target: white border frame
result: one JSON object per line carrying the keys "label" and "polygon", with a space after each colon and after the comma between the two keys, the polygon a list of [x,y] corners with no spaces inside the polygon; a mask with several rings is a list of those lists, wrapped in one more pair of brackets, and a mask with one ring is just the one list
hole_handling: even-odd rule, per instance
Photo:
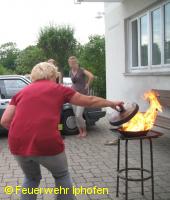
{"label": "white border frame", "polygon": [[[127,49],[129,53],[128,54],[128,72],[140,72],[149,72],[147,73],[154,72],[170,72],[170,64],[164,64],[164,38],[165,34],[164,32],[165,28],[164,13],[164,6],[170,3],[170,0],[165,1],[167,2],[160,2],[162,3],[150,9],[135,17],[134,17],[127,21],[128,25],[127,33],[129,36],[127,37],[129,41],[127,42],[128,46]],[[152,65],[152,22],[151,15],[154,10],[159,9],[160,7],[161,19],[161,64],[159,65]],[[148,46],[148,66],[141,66],[141,52],[140,43],[141,45],[140,36],[141,33],[140,28],[140,17],[147,15],[148,23],[148,36],[149,41]],[[138,66],[133,67],[132,64],[132,22],[134,21],[137,20],[138,32]]]}

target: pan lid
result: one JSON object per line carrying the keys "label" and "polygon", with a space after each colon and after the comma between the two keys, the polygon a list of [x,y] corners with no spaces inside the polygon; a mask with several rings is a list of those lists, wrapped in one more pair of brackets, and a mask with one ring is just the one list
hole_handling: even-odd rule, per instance
{"label": "pan lid", "polygon": [[139,109],[139,108],[138,104],[134,103],[130,104],[127,104],[122,107],[119,107],[115,109],[118,111],[115,115],[111,117],[110,122],[110,124],[115,126],[119,126],[127,122],[135,116]]}

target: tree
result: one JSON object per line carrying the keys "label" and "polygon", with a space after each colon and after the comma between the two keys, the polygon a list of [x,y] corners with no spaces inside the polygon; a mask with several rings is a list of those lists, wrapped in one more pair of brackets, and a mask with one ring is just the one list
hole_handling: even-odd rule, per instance
{"label": "tree", "polygon": [[161,64],[161,51],[159,45],[157,43],[153,43],[152,52],[152,63],[153,65],[157,65]]}
{"label": "tree", "polygon": [[61,71],[66,75],[68,75],[68,72],[69,70],[67,61],[69,56],[73,55],[75,52],[77,40],[74,38],[74,31],[71,27],[67,26],[58,26],[60,27],[54,26],[47,26],[49,27],[42,28],[39,35],[38,42],[38,46],[43,49],[44,53],[45,54],[47,58],[52,58],[56,60]]}
{"label": "tree", "polygon": [[0,75],[3,75],[12,74],[15,73],[11,70],[6,68],[2,65],[0,63]]}
{"label": "tree", "polygon": [[165,41],[165,63],[168,64],[170,63],[170,41]]}
{"label": "tree", "polygon": [[92,72],[95,76],[95,79],[93,83],[93,89],[94,89],[96,94],[102,97],[105,97],[106,95],[106,85],[105,66],[105,40],[103,36],[96,35],[94,36],[90,36],[89,38],[89,42],[83,46],[79,46],[78,50],[77,51],[77,56],[79,57],[80,65],[81,65]]}
{"label": "tree", "polygon": [[147,66],[148,64],[148,45],[145,44],[141,46],[141,65],[143,66]]}
{"label": "tree", "polygon": [[37,63],[42,62],[46,60],[46,58],[43,51],[41,50],[43,49],[41,49],[36,46],[29,46],[26,48],[22,51],[21,51],[16,60],[17,67],[16,68],[16,72],[19,74],[23,74],[30,73],[32,69]]}
{"label": "tree", "polygon": [[14,70],[16,66],[16,65],[15,61],[19,53],[19,49],[16,48],[16,44],[12,42],[7,42],[9,43],[2,44],[0,47],[0,64],[4,66],[5,68]]}
{"label": "tree", "polygon": [[0,64],[0,75],[4,75],[6,73],[6,69]]}

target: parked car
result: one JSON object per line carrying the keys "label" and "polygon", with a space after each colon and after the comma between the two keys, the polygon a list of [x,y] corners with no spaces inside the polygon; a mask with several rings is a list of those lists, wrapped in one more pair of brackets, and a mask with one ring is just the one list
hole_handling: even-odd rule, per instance
{"label": "parked car", "polygon": [[[32,82],[29,79],[24,76],[18,75],[1,75],[0,78],[0,117],[1,117],[5,109],[14,95],[26,86]],[[75,118],[72,107],[72,105],[68,103],[67,103],[63,105],[63,111],[62,109],[61,119],[62,129],[61,131],[63,135],[73,135],[78,133],[78,130],[76,125]],[[86,121],[87,126],[94,125],[95,125],[96,120],[97,121],[102,117],[104,117],[106,113],[99,108],[85,108],[83,116]]]}

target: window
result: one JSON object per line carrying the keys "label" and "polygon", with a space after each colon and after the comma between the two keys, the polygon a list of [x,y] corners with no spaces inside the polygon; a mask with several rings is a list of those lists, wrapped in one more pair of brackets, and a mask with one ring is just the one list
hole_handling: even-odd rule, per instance
{"label": "window", "polygon": [[137,20],[136,20],[132,22],[132,66],[134,67],[138,66],[138,27]]}
{"label": "window", "polygon": [[5,95],[6,91],[5,93],[4,81],[2,80],[0,80],[0,99],[5,99]]}
{"label": "window", "polygon": [[164,44],[165,58],[165,62],[166,64],[170,63],[170,4],[169,2],[166,6],[165,4],[164,11],[164,18],[165,28],[164,35],[165,39]]}
{"label": "window", "polygon": [[6,92],[5,97],[7,99],[9,99],[13,97],[13,96],[27,85],[25,82],[19,79],[8,79],[4,80],[4,82],[5,94]]}
{"label": "window", "polygon": [[154,10],[151,14],[152,16],[152,64],[155,65],[160,65],[161,63],[161,10],[159,9]]}
{"label": "window", "polygon": [[170,71],[170,0],[169,0],[156,7],[154,7],[146,12],[141,14],[141,15],[129,20],[129,47],[129,64],[129,68],[131,72],[136,71],[140,72],[159,71]]}
{"label": "window", "polygon": [[141,66],[147,66],[148,64],[148,28],[147,15],[146,15],[140,18],[140,43],[141,59]]}

